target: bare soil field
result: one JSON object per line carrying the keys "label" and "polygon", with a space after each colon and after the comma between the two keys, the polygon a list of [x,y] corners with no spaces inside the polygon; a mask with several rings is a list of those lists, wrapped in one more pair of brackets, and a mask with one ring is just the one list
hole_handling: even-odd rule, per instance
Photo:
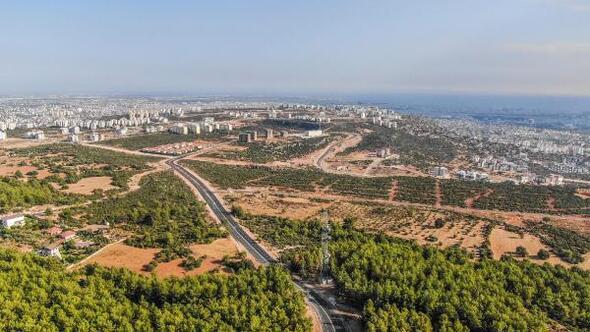
{"label": "bare soil field", "polygon": [[330,206],[331,202],[326,202],[315,200],[299,195],[291,195],[258,188],[256,191],[248,192],[236,192],[226,195],[226,201],[230,201],[234,202],[241,207],[248,213],[255,215],[269,215],[286,217],[292,219],[306,219],[314,216],[318,214],[320,210]]}
{"label": "bare soil field", "polygon": [[64,190],[65,192],[86,195],[91,195],[95,189],[101,189],[105,191],[118,188],[111,184],[113,178],[104,176],[102,177],[94,177],[84,178],[77,182],[72,184],[68,184],[68,189]]}
{"label": "bare soil field", "polygon": [[[201,274],[218,269],[223,271],[223,267],[219,264],[225,255],[233,255],[238,252],[233,242],[227,238],[223,239],[219,239],[209,244],[198,244],[190,247],[196,257],[207,256],[200,267],[191,271],[185,271],[180,265],[183,260],[177,259],[166,263],[162,263],[153,271],[157,276],[162,278],[172,276],[184,276]],[[152,274],[143,270],[143,266],[150,262],[159,249],[145,249],[129,246],[122,243],[118,243],[113,245],[87,260],[84,264],[90,264],[95,263],[102,266],[113,267],[123,267],[144,275]]]}
{"label": "bare soil field", "polygon": [[123,267],[145,275],[149,275],[148,272],[143,271],[143,266],[151,261],[159,249],[142,249],[126,245],[122,243],[118,243],[113,245],[87,260],[84,264],[90,264],[95,263],[102,266],[111,267]]}
{"label": "bare soil field", "polygon": [[36,177],[36,178],[41,179],[43,179],[48,177],[53,174],[51,173],[46,169],[42,170],[38,170],[36,167],[32,166],[0,166],[0,176],[14,176],[17,171],[19,171],[23,174],[27,174],[29,172],[33,171],[37,171],[38,173]]}
{"label": "bare soil field", "polygon": [[10,138],[3,140],[0,144],[0,149],[26,148],[45,144],[56,143],[62,140],[58,138],[50,138],[43,140],[26,139],[20,138]]}
{"label": "bare soil field", "polygon": [[388,166],[384,165],[380,165],[372,169],[371,175],[376,176],[417,176],[415,177],[424,176],[428,175],[419,170],[415,167],[410,165],[396,165]]}

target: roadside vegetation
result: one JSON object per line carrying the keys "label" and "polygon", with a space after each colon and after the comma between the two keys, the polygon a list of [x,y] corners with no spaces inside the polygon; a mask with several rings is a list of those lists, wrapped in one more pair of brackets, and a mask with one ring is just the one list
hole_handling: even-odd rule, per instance
{"label": "roadside vegetation", "polygon": [[313,191],[317,188],[324,188],[330,192],[337,194],[371,198],[387,198],[391,187],[391,178],[362,178],[351,176],[325,173],[314,168],[303,169],[285,168],[274,168],[262,166],[246,166],[226,165],[200,161],[187,160],[182,163],[196,172],[212,183],[222,188],[234,188],[239,189],[248,186],[270,186],[295,189],[305,191]]}
{"label": "roadside vegetation", "polygon": [[304,246],[319,244],[321,240],[321,224],[318,220],[304,221],[294,221],[286,218],[271,216],[256,216],[248,214],[241,214],[239,218],[242,225],[251,230],[266,242],[271,244],[278,249],[283,249],[288,246],[295,244]]}

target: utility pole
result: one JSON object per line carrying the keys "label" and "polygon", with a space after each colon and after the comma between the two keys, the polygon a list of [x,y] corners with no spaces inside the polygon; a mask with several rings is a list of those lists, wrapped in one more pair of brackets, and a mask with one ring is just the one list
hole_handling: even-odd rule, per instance
{"label": "utility pole", "polygon": [[321,224],[321,233],[322,255],[322,267],[320,275],[320,284],[326,284],[331,281],[330,268],[330,260],[331,256],[329,250],[329,242],[331,239],[331,232],[332,230],[329,221],[329,214],[327,210],[322,211]]}

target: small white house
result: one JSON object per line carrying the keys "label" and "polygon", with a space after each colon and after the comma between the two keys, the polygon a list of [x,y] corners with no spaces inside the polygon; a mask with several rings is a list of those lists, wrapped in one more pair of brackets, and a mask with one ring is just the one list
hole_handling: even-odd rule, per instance
{"label": "small white house", "polygon": [[24,225],[25,221],[24,215],[22,214],[15,214],[13,215],[8,215],[1,217],[0,216],[0,221],[2,226],[8,228],[15,226],[20,226]]}
{"label": "small white house", "polygon": [[57,242],[56,242],[43,247],[39,249],[38,253],[43,256],[49,256],[61,258],[61,254],[59,250],[61,243]]}

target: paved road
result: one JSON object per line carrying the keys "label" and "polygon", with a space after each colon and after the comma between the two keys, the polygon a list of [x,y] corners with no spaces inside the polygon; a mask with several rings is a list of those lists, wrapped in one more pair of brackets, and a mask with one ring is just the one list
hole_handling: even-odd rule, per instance
{"label": "paved road", "polygon": [[[259,262],[265,265],[276,262],[272,256],[244,231],[231,214],[224,207],[212,191],[198,178],[177,162],[182,158],[174,158],[165,162],[173,169],[190,182],[198,191],[220,221],[227,226],[232,237],[237,241]],[[322,331],[336,331],[330,315],[327,308],[332,308],[333,306],[325,301],[323,298],[312,289],[302,283],[296,282],[297,287],[302,290],[316,312],[322,323]]]}

